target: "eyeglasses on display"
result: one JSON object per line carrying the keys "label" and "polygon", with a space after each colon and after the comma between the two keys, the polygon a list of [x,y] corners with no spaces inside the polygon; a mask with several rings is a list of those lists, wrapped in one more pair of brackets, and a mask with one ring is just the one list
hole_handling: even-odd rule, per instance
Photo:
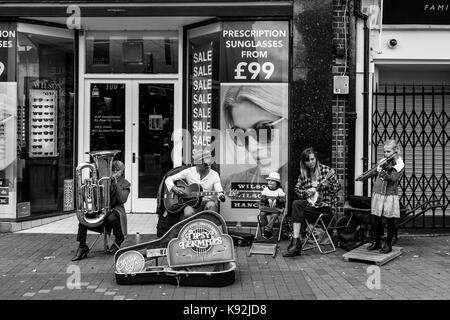
{"label": "eyeglasses on display", "polygon": [[40,102],[45,101],[50,102],[55,101],[51,98],[33,98],[34,103],[35,102],[39,102],[38,101]]}

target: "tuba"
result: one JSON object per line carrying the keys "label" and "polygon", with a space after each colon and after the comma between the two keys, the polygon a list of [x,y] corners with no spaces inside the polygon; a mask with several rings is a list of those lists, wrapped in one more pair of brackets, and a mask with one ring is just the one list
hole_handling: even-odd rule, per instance
{"label": "tuba", "polygon": [[[77,217],[80,223],[88,227],[94,227],[101,226],[110,209],[110,189],[112,173],[112,164],[114,156],[121,151],[117,150],[109,150],[107,151],[96,151],[90,152],[90,156],[94,159],[94,164],[90,163],[82,163],[77,166],[76,171],[77,212]],[[84,169],[89,169],[90,172],[89,177],[82,181],[82,173]]]}

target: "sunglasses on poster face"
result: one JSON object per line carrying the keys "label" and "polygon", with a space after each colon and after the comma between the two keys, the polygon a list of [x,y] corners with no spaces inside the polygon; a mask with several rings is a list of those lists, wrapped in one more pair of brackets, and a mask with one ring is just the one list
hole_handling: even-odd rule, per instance
{"label": "sunglasses on poster face", "polygon": [[233,139],[237,145],[241,146],[248,145],[248,137],[252,137],[260,143],[265,144],[269,144],[273,141],[274,135],[274,127],[279,124],[287,118],[281,118],[272,122],[260,122],[245,130],[242,128],[235,126],[231,128],[229,133],[231,134]]}

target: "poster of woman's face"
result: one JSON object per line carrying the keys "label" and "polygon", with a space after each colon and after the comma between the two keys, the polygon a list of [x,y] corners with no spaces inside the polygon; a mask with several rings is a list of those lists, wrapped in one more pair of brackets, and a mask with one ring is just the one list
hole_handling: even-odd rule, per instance
{"label": "poster of woman's face", "polygon": [[[225,133],[221,150],[223,150],[220,169],[220,173],[225,189],[237,189],[241,191],[248,191],[249,198],[256,196],[252,192],[260,192],[262,187],[267,184],[266,178],[272,170],[280,173],[283,188],[287,190],[288,132],[288,84],[284,83],[227,83],[221,85],[221,132]],[[231,203],[231,209],[246,209],[247,220],[253,220],[246,206],[256,205],[257,201],[253,199],[245,199],[248,203],[241,202],[238,207],[238,202]]]}

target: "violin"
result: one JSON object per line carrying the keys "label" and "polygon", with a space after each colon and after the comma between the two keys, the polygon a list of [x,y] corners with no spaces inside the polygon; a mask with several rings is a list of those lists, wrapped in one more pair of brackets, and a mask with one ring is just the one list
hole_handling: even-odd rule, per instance
{"label": "violin", "polygon": [[394,157],[390,157],[381,165],[381,169],[385,171],[392,169],[392,167],[396,165],[396,161]]}
{"label": "violin", "polygon": [[381,166],[381,169],[384,171],[390,170],[396,163],[395,159],[396,153],[394,153],[373,167],[371,169],[364,172],[358,177],[354,180],[358,181],[362,181],[370,177],[378,170],[378,166]]}

